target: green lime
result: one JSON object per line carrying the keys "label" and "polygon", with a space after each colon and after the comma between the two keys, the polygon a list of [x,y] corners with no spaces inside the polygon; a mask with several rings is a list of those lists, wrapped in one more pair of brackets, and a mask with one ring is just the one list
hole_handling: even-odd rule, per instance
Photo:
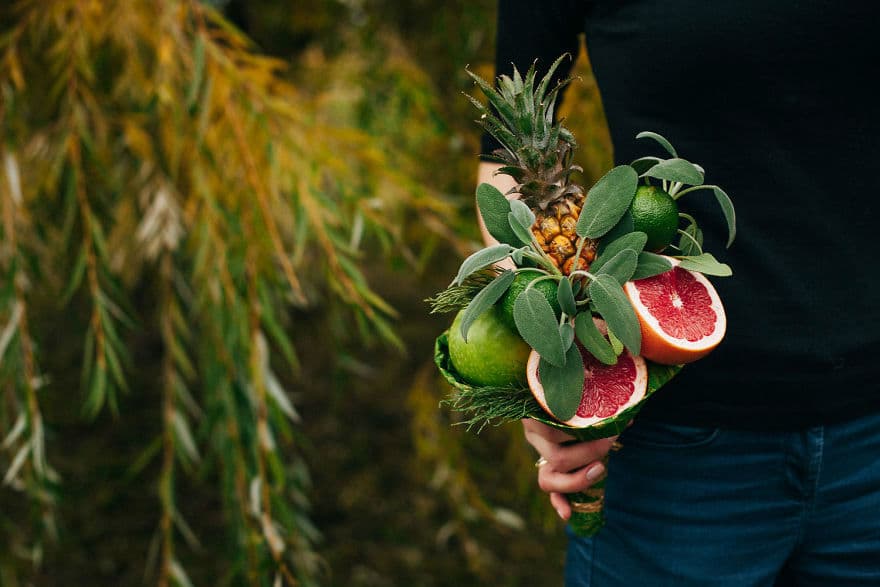
{"label": "green lime", "polygon": [[494,306],[475,319],[468,332],[467,342],[462,338],[460,326],[464,310],[458,313],[449,331],[448,338],[450,358],[453,365],[463,379],[476,385],[494,387],[505,387],[524,384],[526,379],[526,366],[531,348],[516,332],[502,322],[498,308]]}
{"label": "green lime", "polygon": [[[513,315],[513,309],[515,301],[531,282],[540,277],[547,274],[535,269],[526,269],[518,272],[508,290],[497,303],[500,310],[501,318],[507,326],[516,331],[516,326]],[[557,291],[558,285],[555,279],[543,279],[533,287],[544,295],[558,317],[561,312],[557,297]]]}
{"label": "green lime", "polygon": [[636,194],[630,208],[633,220],[634,230],[646,233],[648,238],[645,249],[649,251],[660,252],[668,246],[677,233],[678,225],[678,209],[676,201],[665,191],[654,185],[643,185],[638,187]]}

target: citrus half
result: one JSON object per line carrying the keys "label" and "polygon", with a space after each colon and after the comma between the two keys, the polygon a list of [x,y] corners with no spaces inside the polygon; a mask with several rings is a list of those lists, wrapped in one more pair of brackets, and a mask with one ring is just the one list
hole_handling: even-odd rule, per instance
{"label": "citrus half", "polygon": [[721,300],[715,289],[704,275],[679,267],[677,260],[671,259],[674,268],[655,276],[628,282],[623,286],[640,322],[642,338],[641,353],[645,358],[660,364],[672,365],[692,362],[705,356],[721,342],[726,330],[726,316]]}
{"label": "citrus half", "polygon": [[[633,356],[626,350],[619,356],[616,365],[607,365],[600,362],[577,343],[585,366],[585,380],[580,404],[573,418],[562,422],[568,426],[580,428],[591,426],[614,417],[641,401],[647,391],[648,373],[645,361],[639,356]],[[533,350],[529,357],[526,371],[529,386],[536,400],[548,414],[553,415],[548,406],[540,379],[539,365],[540,356]]]}

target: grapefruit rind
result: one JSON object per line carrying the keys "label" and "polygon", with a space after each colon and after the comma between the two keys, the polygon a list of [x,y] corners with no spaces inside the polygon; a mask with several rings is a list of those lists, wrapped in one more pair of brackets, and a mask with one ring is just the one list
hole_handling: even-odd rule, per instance
{"label": "grapefruit rind", "polygon": [[[649,361],[645,361],[647,369],[647,388],[641,400],[609,419],[593,425],[579,428],[566,425],[554,419],[542,409],[528,387],[514,388],[503,390],[519,401],[520,408],[504,416],[485,416],[476,408],[465,415],[466,421],[478,425],[491,421],[496,424],[530,418],[565,432],[580,441],[588,441],[615,436],[622,433],[630,422],[639,412],[647,399],[655,392],[667,383],[683,368],[679,365],[662,365]],[[448,332],[442,332],[435,341],[434,356],[435,363],[444,379],[460,394],[477,395],[482,391],[490,391],[468,383],[459,375],[451,363],[448,350]]]}
{"label": "grapefruit rind", "polygon": [[[637,284],[630,280],[624,284],[624,289],[639,319],[642,338],[641,353],[647,360],[666,365],[681,365],[693,362],[705,356],[720,344],[726,333],[726,314],[720,297],[711,283],[703,274],[681,268],[694,276],[697,282],[704,286],[711,300],[710,307],[715,313],[717,318],[715,330],[708,336],[692,342],[684,339],[674,337],[663,331],[658,320],[641,301]],[[676,259],[670,259],[674,267],[681,263]]]}

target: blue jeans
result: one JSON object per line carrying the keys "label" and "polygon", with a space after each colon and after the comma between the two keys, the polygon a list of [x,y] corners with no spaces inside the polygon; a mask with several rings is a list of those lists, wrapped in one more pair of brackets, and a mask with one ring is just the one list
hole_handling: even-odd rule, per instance
{"label": "blue jeans", "polygon": [[840,424],[811,428],[798,432],[755,432],[679,426],[637,420],[619,439],[624,448],[610,457],[605,505],[606,525],[592,540],[570,536],[565,573],[566,587],[646,586],[651,587],[749,587],[783,585],[818,587],[880,586],[880,413]]}

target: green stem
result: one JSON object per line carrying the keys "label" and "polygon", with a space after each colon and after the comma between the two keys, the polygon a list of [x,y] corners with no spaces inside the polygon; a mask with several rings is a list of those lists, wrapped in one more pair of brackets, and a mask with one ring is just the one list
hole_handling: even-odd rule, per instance
{"label": "green stem", "polygon": [[685,231],[680,229],[677,232],[686,237],[691,241],[692,241],[697,248],[702,254],[702,247],[696,239],[691,235]]}
{"label": "green stem", "polygon": [[695,186],[682,190],[674,194],[670,193],[671,197],[672,195],[674,199],[677,199],[688,193],[703,189],[714,189],[718,186],[713,185],[703,184],[704,185]]}
{"label": "green stem", "polygon": [[560,270],[555,265],[550,258],[545,255],[542,251],[539,253],[524,251],[524,256],[535,261],[555,275],[561,276],[562,274]]}

